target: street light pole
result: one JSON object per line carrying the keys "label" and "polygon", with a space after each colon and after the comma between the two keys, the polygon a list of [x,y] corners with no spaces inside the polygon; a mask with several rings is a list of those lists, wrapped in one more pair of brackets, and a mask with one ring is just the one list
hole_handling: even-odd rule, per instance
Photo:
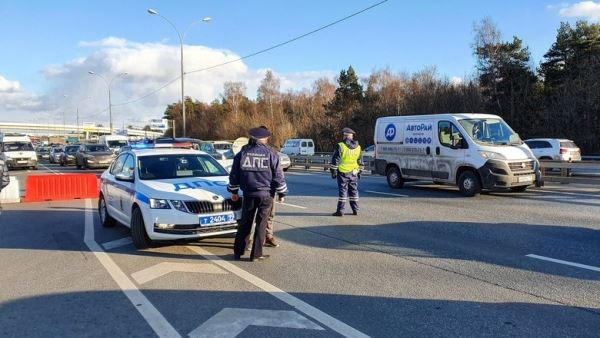
{"label": "street light pole", "polygon": [[186,130],[186,109],[184,93],[184,64],[183,45],[185,36],[188,30],[194,25],[201,22],[209,22],[212,20],[210,17],[206,17],[189,25],[182,35],[173,23],[164,16],[160,14],[155,10],[150,8],[146,11],[151,15],[156,15],[160,17],[168,23],[174,29],[178,36],[180,41],[180,67],[181,89],[182,117],[182,121],[183,137],[187,137]]}
{"label": "street light pole", "polygon": [[112,108],[111,97],[111,87],[112,83],[116,78],[128,75],[126,72],[117,74],[109,81],[106,80],[106,78],[99,74],[94,72],[95,71],[89,71],[87,72],[91,75],[95,75],[101,78],[105,83],[107,87],[108,91],[109,114],[109,126],[110,134],[114,133],[113,132]]}

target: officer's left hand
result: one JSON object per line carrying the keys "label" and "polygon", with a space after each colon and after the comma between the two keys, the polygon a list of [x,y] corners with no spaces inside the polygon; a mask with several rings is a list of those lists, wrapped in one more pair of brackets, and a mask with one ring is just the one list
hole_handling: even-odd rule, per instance
{"label": "officer's left hand", "polygon": [[234,202],[238,201],[239,199],[239,195],[237,194],[232,194],[231,196],[231,200]]}
{"label": "officer's left hand", "polygon": [[362,170],[359,170],[359,171],[357,175],[359,180],[361,179]]}

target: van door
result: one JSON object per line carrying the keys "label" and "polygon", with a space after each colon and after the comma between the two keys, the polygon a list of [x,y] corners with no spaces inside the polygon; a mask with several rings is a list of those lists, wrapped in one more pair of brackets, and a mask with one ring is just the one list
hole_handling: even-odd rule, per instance
{"label": "van door", "polygon": [[434,160],[431,147],[434,137],[434,120],[420,120],[418,121],[407,121],[404,127],[404,141],[400,157],[402,175],[410,178],[431,179],[433,170]]}
{"label": "van door", "polygon": [[434,143],[434,148],[432,152],[434,160],[434,167],[432,172],[432,176],[435,181],[439,181],[451,183],[455,183],[456,179],[455,175],[458,168],[464,160],[468,146],[466,140],[456,125],[452,121],[438,121],[437,128],[437,136]]}
{"label": "van door", "polygon": [[300,144],[300,154],[303,155],[307,155],[308,153],[308,145],[307,141],[303,140]]}

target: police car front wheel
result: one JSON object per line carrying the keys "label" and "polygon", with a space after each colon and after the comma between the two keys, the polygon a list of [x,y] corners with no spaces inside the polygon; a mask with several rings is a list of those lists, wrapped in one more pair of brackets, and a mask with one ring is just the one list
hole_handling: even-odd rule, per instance
{"label": "police car front wheel", "polygon": [[152,244],[152,240],[148,237],[145,226],[141,210],[137,206],[133,210],[131,220],[131,234],[133,243],[136,248],[141,249],[149,248]]}
{"label": "police car front wheel", "polygon": [[100,197],[98,203],[99,217],[100,215],[101,224],[105,227],[113,227],[116,223],[115,219],[110,216],[107,209],[106,202],[103,195],[100,195]]}

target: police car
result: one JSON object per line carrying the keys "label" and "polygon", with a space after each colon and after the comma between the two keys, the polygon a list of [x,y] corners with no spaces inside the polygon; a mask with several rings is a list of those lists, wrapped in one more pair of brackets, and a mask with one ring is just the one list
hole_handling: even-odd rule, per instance
{"label": "police car", "polygon": [[237,220],[241,218],[241,199],[235,202],[227,197],[228,173],[214,158],[203,152],[190,149],[185,145],[169,145],[165,148],[153,145],[142,145],[142,149],[134,148],[121,152],[109,168],[101,175],[101,188],[98,205],[101,223],[106,227],[112,227],[118,222],[130,227],[134,245],[139,249],[151,246],[153,241],[199,238],[233,233],[237,232]]}

